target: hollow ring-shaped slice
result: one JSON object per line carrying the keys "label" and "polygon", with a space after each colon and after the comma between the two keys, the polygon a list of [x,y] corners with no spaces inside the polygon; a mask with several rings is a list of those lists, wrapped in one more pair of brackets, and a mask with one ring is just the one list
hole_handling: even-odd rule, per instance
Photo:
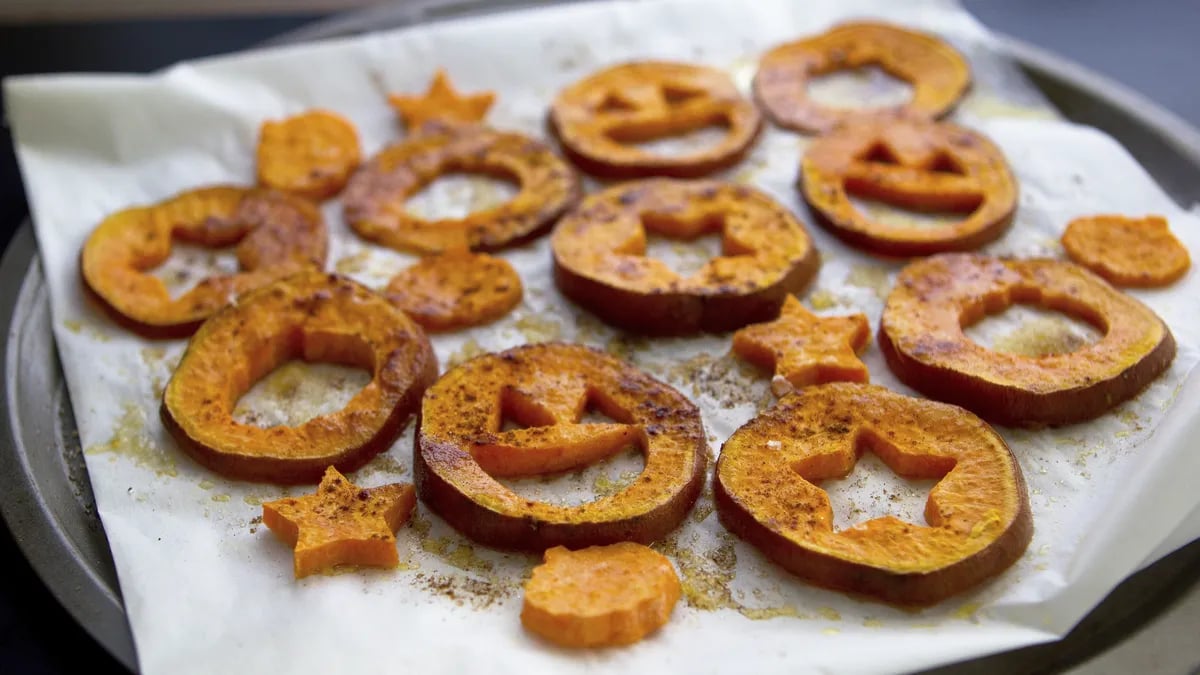
{"label": "hollow ring-shaped slice", "polygon": [[[573,163],[589,173],[600,177],[625,179],[652,176],[701,177],[737,163],[749,152],[762,127],[761,115],[755,105],[743,96],[727,73],[714,68],[684,63],[649,61],[620,64],[597,72],[562,89],[551,105],[549,124]],[[727,132],[716,144],[681,154],[666,155],[637,147],[637,143],[694,132],[713,126],[722,126]]]}
{"label": "hollow ring-shaped slice", "polygon": [[[813,141],[804,154],[799,179],[802,194],[818,222],[848,243],[887,256],[913,256],[975,249],[1002,236],[1009,228],[1017,203],[1018,186],[1001,151],[983,135],[949,123],[877,119],[851,123]],[[860,211],[850,199],[851,195],[875,199],[896,207],[917,211],[951,211],[965,213],[963,220],[937,225],[907,225],[885,224]]]}
{"label": "hollow ring-shaped slice", "polygon": [[[1137,394],[1169,367],[1176,353],[1176,343],[1167,325],[1147,306],[1074,263],[1051,260],[1004,260],[969,254],[944,254],[914,262],[902,270],[885,305],[877,340],[888,365],[901,381],[931,397],[960,405],[998,423],[1028,426],[1060,425],[1092,419]],[[962,330],[989,314],[999,312],[1016,303],[1032,304],[1073,315],[1091,324],[1103,334],[1098,341],[1069,353],[1034,357],[993,351],[969,339]]]}
{"label": "hollow ring-shaped slice", "polygon": [[[544,342],[477,357],[447,372],[431,387],[422,401],[420,423],[414,444],[414,477],[419,497],[451,525],[477,542],[499,548],[541,551],[559,545],[572,549],[628,541],[650,543],[676,528],[691,509],[702,488],[707,458],[707,444],[698,408],[676,390],[608,354],[580,345]],[[542,475],[581,468],[634,444],[644,452],[645,467],[634,483],[619,493],[577,506],[563,506],[520,497],[492,477]],[[588,406],[599,410],[617,423],[579,424]],[[501,431],[505,416],[528,427]]]}
{"label": "hollow ring-shaped slice", "polygon": [[[229,186],[213,186],[188,191],[152,206],[127,209],[105,218],[90,235],[81,251],[81,269],[85,286],[117,323],[148,338],[178,338],[192,334],[205,319],[243,293],[308,268],[323,267],[328,245],[326,227],[318,207],[305,199],[278,192]],[[212,248],[235,245],[240,272],[207,277],[182,296],[172,299],[163,281],[148,273],[170,257],[172,238]]]}
{"label": "hollow ring-shaped slice", "polygon": [[[818,271],[819,259],[809,234],[792,213],[765,194],[743,185],[707,180],[650,179],[618,185],[589,196],[560,222],[552,236],[555,280],[561,292],[607,322],[630,331],[647,334],[686,334],[701,331],[725,331],[776,318],[787,295],[800,292]],[[722,256],[714,257],[690,277],[682,277],[659,260],[645,256],[647,230],[686,241],[714,232],[722,235]]]}
{"label": "hollow ring-shaped slice", "polygon": [[[981,419],[956,406],[905,396],[878,386],[850,383],[834,383],[797,390],[737,430],[724,444],[714,476],[714,499],[721,523],[789,571],[814,584],[899,605],[926,606],[969,589],[1004,571],[1022,555],[1032,537],[1033,526],[1024,480],[1019,466],[1002,438]],[[909,523],[891,516],[878,517],[842,531],[835,531],[829,499],[819,482],[849,475],[862,451],[869,448],[895,472],[910,479],[938,479],[925,505],[926,526]]]}
{"label": "hollow ring-shaped slice", "polygon": [[[576,202],[582,189],[575,171],[544,143],[518,133],[497,131],[474,125],[433,125],[426,125],[419,134],[384,149],[354,174],[342,195],[346,220],[361,237],[396,250],[426,254],[458,249],[493,251],[527,241],[547,231],[561,215]],[[505,203],[457,218],[427,220],[406,212],[405,201],[439,177],[450,172],[478,173],[517,183],[520,192]]]}
{"label": "hollow ring-shaped slice", "polygon": [[[310,270],[258,290],[209,319],[192,338],[165,390],[160,414],[166,427],[185,451],[202,464],[226,477],[284,484],[318,481],[329,465],[345,473],[354,470],[391,445],[419,405],[420,397],[437,375],[437,360],[423,330],[379,295],[347,278]],[[254,383],[290,359],[335,363],[369,370],[373,378],[341,410],[311,419],[302,425],[264,428],[237,422],[231,417],[238,400]]]}
{"label": "hollow ring-shaped slice", "polygon": [[[850,120],[871,116],[903,114],[912,117],[936,119],[948,113],[963,96],[971,84],[969,63],[953,47],[935,36],[879,22],[851,22],[836,26],[825,33],[777,46],[762,56],[752,87],[755,96],[773,122],[782,127],[804,133],[823,134]],[[859,68],[875,64],[892,76],[906,81],[913,86],[913,98],[904,104],[888,108],[840,109],[821,105],[809,98],[808,87],[812,78],[839,70]]]}

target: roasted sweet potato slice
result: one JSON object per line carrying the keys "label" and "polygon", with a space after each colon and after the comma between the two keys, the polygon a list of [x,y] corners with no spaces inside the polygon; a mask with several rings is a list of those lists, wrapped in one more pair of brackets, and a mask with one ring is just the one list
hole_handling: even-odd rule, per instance
{"label": "roasted sweet potato slice", "polygon": [[1182,277],[1190,267],[1190,257],[1186,248],[1171,232],[1165,218],[1153,215],[1140,218],[1111,214],[1105,214],[1078,218],[1069,223],[1061,239],[1065,251],[1072,260],[1118,286],[1153,287],[1170,285]]}
{"label": "roasted sweet potato slice", "polygon": [[[971,82],[970,68],[966,60],[951,46],[935,36],[880,22],[851,22],[838,25],[823,34],[776,46],[762,57],[753,84],[753,94],[775,124],[795,131],[818,134],[827,133],[842,123],[864,117],[901,114],[916,118],[937,119],[948,113],[967,91]],[[808,87],[812,78],[839,70],[859,68],[876,64],[889,74],[913,85],[913,98],[903,105],[880,109],[843,109],[824,106],[808,98]]]}
{"label": "roasted sweet potato slice", "polygon": [[337,566],[360,566],[395,567],[399,561],[394,532],[408,520],[415,506],[415,491],[411,484],[391,484],[370,488],[361,488],[353,484],[334,468],[328,467],[315,494],[294,498],[286,498],[263,504],[263,523],[283,541],[294,549],[294,575],[297,579],[316,573],[330,571]]}
{"label": "roasted sweet potato slice", "polygon": [[489,322],[504,316],[520,303],[523,293],[520,276],[506,260],[485,254],[456,251],[426,257],[394,276],[387,285],[386,294],[389,300],[429,331],[449,331]]}
{"label": "roasted sweet potato slice", "polygon": [[[724,444],[714,477],[714,498],[721,523],[789,571],[814,584],[899,605],[926,606],[969,589],[1004,571],[1022,555],[1032,537],[1032,521],[1022,471],[1001,437],[983,421],[959,407],[905,396],[877,386],[834,382],[798,390],[736,431]],[[907,523],[890,515],[835,532],[828,494],[819,487],[820,481],[847,476],[865,449],[875,452],[893,471],[908,478],[938,479],[925,506],[925,525]]]}
{"label": "roasted sweet potato slice", "polygon": [[[363,238],[394,249],[425,254],[466,248],[491,251],[525,242],[547,231],[562,213],[574,204],[581,191],[575,171],[544,144],[522,134],[492,130],[476,126],[427,126],[422,132],[383,150],[353,176],[343,195],[345,219]],[[404,202],[438,177],[451,172],[477,173],[515,182],[520,188],[518,194],[508,202],[455,219],[427,220],[406,212]]]}
{"label": "roasted sweet potato slice", "polygon": [[[415,479],[420,498],[455,528],[482,544],[509,549],[542,550],[554,546],[582,547],[626,541],[651,542],[673,530],[691,509],[702,487],[706,461],[706,441],[698,409],[679,392],[603,352],[578,345],[543,343],[477,357],[446,373],[425,395],[414,451]],[[633,444],[645,454],[645,467],[635,483],[620,493],[577,506],[564,506],[529,500],[514,493],[492,477],[567,471],[584,466]],[[579,424],[588,405],[616,420],[617,424]],[[504,416],[525,424],[528,428],[502,431]]]}
{"label": "roasted sweet potato slice", "polygon": [[[947,123],[879,118],[848,124],[814,141],[805,152],[800,171],[800,191],[819,222],[847,243],[887,256],[914,256],[974,249],[1003,235],[1008,230],[1017,202],[1017,185],[1000,150],[981,134]],[[849,199],[851,195],[879,200],[896,207],[917,211],[961,212],[964,219],[946,224],[884,224],[864,213]]]}
{"label": "roasted sweet potato slice", "polygon": [[[422,329],[382,297],[349,279],[313,271],[303,273],[256,291],[208,320],[192,339],[164,392],[161,414],[165,425],[186,452],[206,467],[231,478],[280,483],[315,482],[330,465],[350,472],[390,446],[418,406],[422,393],[436,377],[437,363],[430,344]],[[234,421],[231,414],[239,398],[271,370],[294,358],[360,367],[372,372],[372,379],[342,410],[315,418],[297,427],[277,426],[266,429]]]}
{"label": "roasted sweet potato slice", "polygon": [[683,589],[669,559],[641,544],[622,542],[602,547],[590,547],[575,552],[558,546],[546,551],[543,564],[535,568],[526,584],[521,620],[526,629],[561,646],[581,648],[615,646],[635,643],[667,623]]}
{"label": "roasted sweet potato slice", "polygon": [[864,314],[834,317],[819,317],[810,312],[793,296],[788,295],[779,318],[772,322],[752,325],[740,330],[734,335],[732,349],[735,354],[759,367],[773,371],[772,390],[777,396],[782,396],[796,388],[836,381],[869,382],[869,371],[857,355],[870,343],[870,326]]}
{"label": "roasted sweet potato slice", "polygon": [[[599,71],[563,89],[554,100],[549,115],[550,125],[571,160],[589,174],[610,178],[632,178],[654,176],[699,177],[736,164],[749,152],[761,129],[761,116],[754,104],[743,97],[728,74],[710,67],[679,63],[648,61],[622,64]],[[721,126],[728,132],[717,144],[679,155],[661,154],[637,147],[637,143],[696,131],[712,126]]]}
{"label": "roasted sweet potato slice", "polygon": [[[192,190],[155,205],[124,210],[106,218],[90,235],[81,252],[81,271],[86,286],[118,324],[149,338],[183,337],[192,334],[205,319],[243,293],[308,268],[323,267],[328,246],[325,222],[316,206],[306,200],[278,192],[223,186]],[[147,273],[170,257],[172,238],[214,248],[236,244],[240,273],[208,277],[179,298],[172,299],[163,281]]]}
{"label": "roasted sweet potato slice", "polygon": [[349,120],[333,111],[313,110],[281,120],[270,120],[261,125],[257,153],[257,171],[259,185],[317,200],[327,199],[339,193],[361,161],[361,150],[356,130]]}
{"label": "roasted sweet potato slice", "polygon": [[472,94],[461,94],[454,88],[445,70],[438,69],[427,91],[420,95],[390,94],[388,99],[401,121],[410,133],[414,133],[429,125],[471,125],[482,121],[495,100],[495,92],[488,91]]}
{"label": "roasted sweet potato slice", "polygon": [[[988,419],[1005,424],[1036,426],[1066,424],[1094,418],[1137,394],[1171,365],[1177,347],[1169,328],[1148,306],[1113,288],[1102,279],[1073,263],[1050,260],[1004,260],[969,254],[943,254],[912,263],[901,272],[885,306],[877,340],[891,370],[905,383],[933,398],[961,405]],[[962,330],[989,313],[999,312],[1015,303],[1027,303],[1067,313],[1087,321],[1104,334],[1097,342],[1068,353],[1034,357],[993,351],[969,339]]]}
{"label": "roasted sweet potato slice", "polygon": [[[776,318],[787,295],[801,291],[820,267],[815,247],[805,228],[788,210],[763,193],[745,186],[708,180],[692,181],[652,179],[622,184],[591,195],[561,220],[552,237],[555,281],[564,294],[609,323],[634,332],[650,334],[686,334],[701,331],[725,332],[751,323]],[[722,254],[685,279],[659,260],[645,256],[647,230],[687,241],[714,231],[722,234]]]}

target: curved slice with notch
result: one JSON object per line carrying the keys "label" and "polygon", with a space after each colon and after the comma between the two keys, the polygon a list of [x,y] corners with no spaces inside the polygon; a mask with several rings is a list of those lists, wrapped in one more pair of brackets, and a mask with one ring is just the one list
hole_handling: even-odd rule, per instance
{"label": "curved slice with notch", "polygon": [[[1019,465],[1000,436],[982,420],[958,407],[897,394],[879,386],[835,382],[802,389],[786,397],[736,431],[723,446],[714,477],[714,499],[721,523],[781,566],[814,584],[899,605],[927,606],[971,588],[1004,571],[1022,555],[1032,537],[1033,525],[1024,481]],[[821,481],[848,475],[865,449],[875,452],[893,471],[907,478],[938,479],[925,505],[926,526],[914,525],[888,515],[845,530],[835,532],[828,494],[817,485]]]}
{"label": "curved slice with notch", "polygon": [[[765,194],[745,186],[716,181],[652,179],[621,184],[589,196],[561,221],[552,236],[555,281],[562,292],[607,322],[631,331],[647,334],[686,334],[701,331],[721,332],[777,317],[787,295],[800,292],[815,275],[820,264],[814,244],[803,226],[790,212]],[[684,241],[713,232],[722,233],[722,253],[689,277],[681,277],[660,260],[645,257],[647,229]]]}
{"label": "curved slice with notch", "polygon": [[[885,306],[878,335],[879,346],[891,370],[905,383],[934,398],[958,404],[999,423],[1032,426],[1065,424],[1092,419],[1139,393],[1171,365],[1177,348],[1169,328],[1148,306],[1121,292],[1087,270],[1068,262],[1049,260],[1005,260],[970,254],[943,254],[912,263],[901,271]],[[964,334],[963,327],[1017,303],[1033,304],[1079,317],[1104,333],[1098,341],[1069,353],[1032,357],[995,351],[975,343]]]}
{"label": "curved slice with notch", "polygon": [[[420,426],[414,442],[414,474],[419,496],[451,525],[478,542],[498,548],[540,550],[559,545],[574,548],[625,541],[650,543],[678,527],[700,494],[705,473],[707,445],[698,409],[680,393],[633,367],[600,351],[578,345],[543,343],[477,357],[448,372],[431,387],[422,401]],[[564,506],[524,499],[496,481],[493,476],[529,475],[575,469],[617,452],[631,444],[641,447],[646,465],[636,482],[619,493],[577,506]],[[588,405],[617,421],[613,424],[578,424]],[[501,431],[505,415],[530,426],[524,430]]]}
{"label": "curved slice with notch", "polygon": [[[194,336],[165,389],[160,417],[184,450],[206,467],[231,478],[280,483],[316,482],[330,465],[348,473],[388,448],[403,429],[430,383],[436,378],[437,364],[432,348],[421,328],[380,296],[350,279],[313,271],[292,277],[257,291],[208,320]],[[341,410],[294,427],[278,426],[265,429],[233,421],[232,412],[239,397],[263,376],[292,358],[331,362],[363,368],[373,373],[371,381]]]}
{"label": "curved slice with notch", "polygon": [[[875,119],[848,124],[814,141],[804,153],[799,180],[801,192],[819,223],[850,244],[884,255],[913,256],[974,249],[1003,235],[1009,227],[1017,204],[1017,185],[1000,150],[981,134],[951,124],[919,121]],[[863,213],[851,200],[851,196],[871,198],[911,211],[949,211],[963,214],[959,221],[933,226],[886,224]]]}
{"label": "curved slice with notch", "polygon": [[[79,258],[85,287],[117,323],[143,336],[156,339],[186,337],[194,332],[204,320],[242,294],[308,268],[318,269],[324,265],[328,243],[325,223],[316,205],[302,198],[275,191],[228,186],[213,186],[187,191],[152,206],[127,209],[107,217],[89,236]],[[179,298],[172,299],[163,281],[148,273],[170,257],[172,238],[212,248],[236,245],[239,273],[209,276]]]}

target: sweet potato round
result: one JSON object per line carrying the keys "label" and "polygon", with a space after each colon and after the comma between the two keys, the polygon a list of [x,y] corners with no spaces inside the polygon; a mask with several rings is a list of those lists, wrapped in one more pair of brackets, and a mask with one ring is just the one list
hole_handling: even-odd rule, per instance
{"label": "sweet potato round", "polygon": [[[801,292],[818,270],[819,261],[814,244],[804,227],[788,210],[763,193],[745,186],[709,180],[690,181],[652,179],[622,184],[591,195],[560,221],[552,237],[555,282],[564,294],[609,323],[633,332],[660,335],[726,331],[777,317],[787,295]],[[645,256],[647,229],[686,241],[715,231],[722,234],[722,253],[688,278],[681,277],[662,262]]]}
{"label": "sweet potato round", "polygon": [[[800,189],[817,222],[848,243],[886,256],[913,256],[975,249],[1002,236],[1009,228],[1017,203],[1018,186],[1001,151],[983,135],[952,124],[909,120],[872,119],[846,125],[814,141],[805,152],[800,169]],[[897,207],[918,211],[951,211],[964,213],[960,221],[932,226],[884,224],[861,212],[848,197],[852,195],[877,199]]]}
{"label": "sweet potato round", "polygon": [[[553,101],[548,119],[551,132],[555,134],[571,161],[588,173],[601,177],[624,179],[657,176],[688,178],[703,176],[738,163],[749,152],[762,127],[761,115],[752,102],[743,97],[730,77],[716,68],[680,63],[647,61],[621,64],[597,72],[565,88]],[[725,128],[727,134],[713,146],[678,155],[660,154],[637,147],[636,143],[693,132],[716,124]]]}
{"label": "sweet potato round", "polygon": [[[128,329],[148,338],[178,338],[192,334],[204,320],[242,294],[307,268],[323,267],[328,245],[325,223],[316,205],[304,199],[279,192],[230,186],[214,186],[188,191],[152,206],[128,209],[109,216],[91,233],[80,254],[81,272],[87,289],[113,319]],[[147,273],[168,259],[173,238],[213,248],[236,245],[239,273],[209,276],[179,298],[172,299],[163,281]]]}
{"label": "sweet potato round", "polygon": [[[705,472],[707,443],[698,409],[679,392],[612,356],[581,345],[543,343],[477,357],[444,374],[425,394],[414,449],[415,482],[419,497],[451,525],[478,543],[505,549],[540,550],[559,545],[573,548],[627,541],[650,543],[676,528],[691,509],[701,490]],[[619,493],[577,506],[561,506],[522,498],[495,480],[492,475],[525,475],[558,472],[582,467],[633,444],[641,447],[646,464],[637,481]],[[616,420],[618,424],[577,424],[589,404]],[[529,428],[502,432],[503,416],[514,417]]]}
{"label": "sweet potato round", "polygon": [[[909,117],[935,119],[947,114],[966,92],[971,82],[970,68],[966,60],[951,46],[935,36],[879,22],[849,22],[834,27],[825,33],[777,46],[763,55],[753,82],[754,95],[773,122],[785,128],[805,133],[825,133],[850,120],[886,114],[903,114]],[[905,104],[883,109],[839,109],[818,104],[808,97],[808,88],[811,78],[839,70],[877,65],[889,74],[913,85],[913,98]]]}
{"label": "sweet potato round", "polygon": [[[383,150],[355,173],[343,193],[345,219],[360,236],[389,248],[423,254],[462,249],[492,251],[525,242],[546,232],[562,214],[577,201],[581,190],[576,171],[542,142],[515,132],[501,132],[478,126],[432,124],[421,129],[420,133]],[[427,220],[405,212],[403,203],[441,175],[452,172],[479,173],[514,182],[520,187],[517,195],[503,204],[470,213],[462,218]]]}
{"label": "sweet potato round", "polygon": [[[1169,328],[1147,305],[1111,287],[1107,282],[1074,263],[1051,260],[1003,260],[971,254],[943,254],[912,263],[901,272],[885,306],[878,334],[878,344],[891,370],[906,384],[933,398],[958,404],[998,423],[1028,426],[1060,425],[1093,419],[1139,393],[1171,365],[1177,348]],[[1082,318],[1104,333],[1099,341],[1069,353],[1034,357],[993,351],[970,340],[962,330],[988,313],[999,312],[1015,303],[1034,304]]]}
{"label": "sweet potato round", "polygon": [[[421,396],[437,374],[436,359],[424,331],[380,296],[350,279],[313,271],[294,276],[257,291],[208,320],[193,337],[164,392],[160,417],[182,448],[203,465],[227,477],[277,483],[317,482],[329,465],[349,473],[391,445],[418,406]],[[370,370],[373,378],[343,409],[294,427],[277,426],[266,429],[234,421],[231,414],[239,398],[265,375],[292,358],[350,365]]]}
{"label": "sweet potato round", "polygon": [[[898,605],[925,606],[969,589],[1004,571],[1022,555],[1032,537],[1033,526],[1024,480],[1019,466],[1001,437],[983,421],[959,407],[903,396],[882,387],[852,383],[834,383],[797,390],[736,431],[723,446],[714,477],[714,498],[721,523],[784,568],[814,584]],[[849,475],[865,447],[878,455],[893,471],[905,477],[938,479],[925,506],[926,525],[911,524],[888,515],[840,531],[833,531],[833,517],[827,493],[817,485],[822,481]]]}

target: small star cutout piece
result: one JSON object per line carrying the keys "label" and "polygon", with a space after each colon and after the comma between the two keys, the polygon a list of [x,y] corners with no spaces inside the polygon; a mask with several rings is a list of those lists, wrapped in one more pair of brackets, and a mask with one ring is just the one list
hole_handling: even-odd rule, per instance
{"label": "small star cutout piece", "polygon": [[287,498],[263,504],[263,522],[282,540],[294,548],[294,574],[297,579],[341,565],[394,567],[399,561],[394,532],[409,518],[415,505],[415,491],[411,484],[391,484],[373,488],[358,488],[333,467],[328,467],[316,493],[297,498]]}
{"label": "small star cutout piece", "polygon": [[415,131],[429,122],[438,122],[454,124],[475,123],[482,120],[496,98],[494,92],[488,91],[474,94],[464,95],[455,90],[444,70],[438,70],[426,94],[414,96],[395,94],[389,95],[389,102],[409,131]]}
{"label": "small star cutout piece", "polygon": [[868,368],[857,356],[870,342],[870,325],[864,314],[839,317],[820,317],[811,313],[793,296],[788,295],[779,318],[774,321],[749,326],[736,332],[733,339],[733,351],[742,358],[762,368],[775,370],[771,388],[777,397],[782,397],[796,388],[836,381],[869,382]]}

